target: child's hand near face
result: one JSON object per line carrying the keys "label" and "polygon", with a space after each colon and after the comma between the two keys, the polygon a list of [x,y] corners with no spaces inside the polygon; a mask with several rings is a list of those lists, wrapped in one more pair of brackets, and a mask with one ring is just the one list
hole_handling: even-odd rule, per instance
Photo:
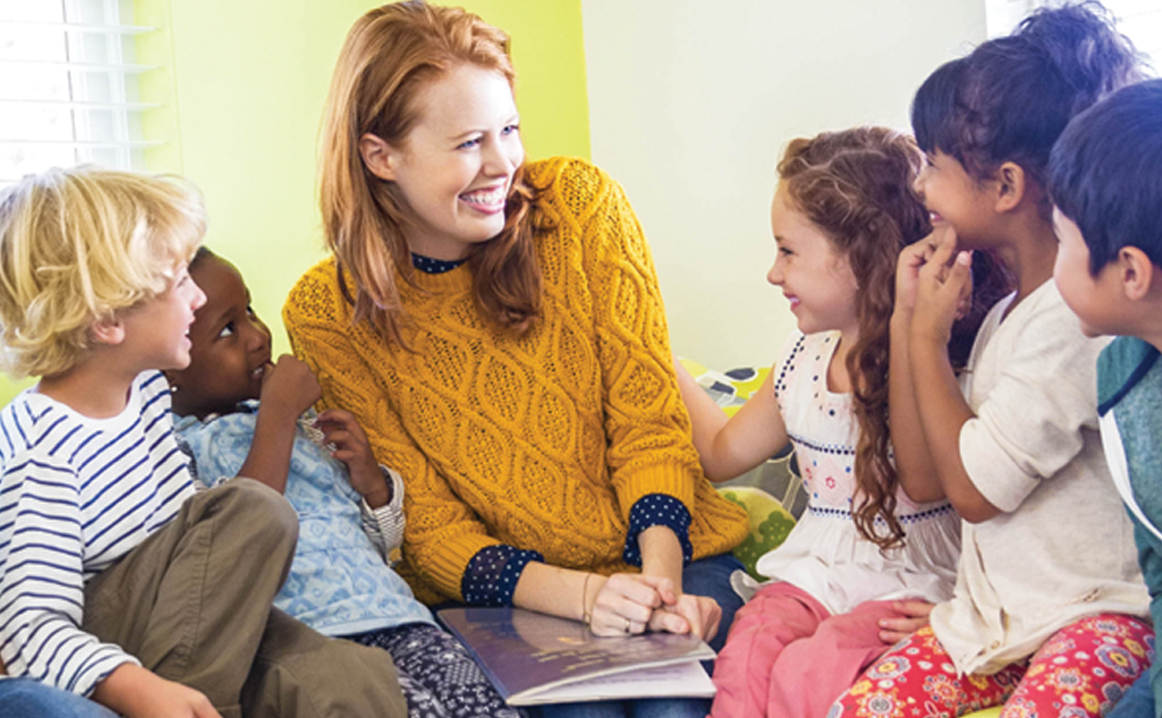
{"label": "child's hand near face", "polygon": [[387,482],[371,450],[365,433],[351,413],[340,409],[329,409],[319,414],[316,425],[324,434],[326,442],[336,447],[331,456],[347,465],[352,487],[360,494],[373,510],[391,502],[391,484]]}
{"label": "child's hand near face", "polygon": [[[953,248],[958,244],[955,232],[950,225],[942,224],[926,237],[904,248],[900,253],[897,265],[895,303],[895,312],[910,317],[915,309],[921,269],[932,261],[939,248],[947,246]],[[971,272],[967,282],[961,288],[955,317],[958,321],[971,311],[973,286]],[[947,279],[950,268],[946,266],[939,276],[942,281]]]}
{"label": "child's hand near face", "polygon": [[311,370],[300,360],[288,354],[278,357],[277,365],[267,364],[264,371],[254,438],[246,460],[237,475],[256,479],[281,493],[285,491],[295,432],[299,416],[321,398],[321,389]]}
{"label": "child's hand near face", "polygon": [[945,225],[936,229],[925,238],[906,247],[900,253],[897,264],[895,304],[894,311],[910,315],[915,308],[916,296],[920,270],[931,258],[938,246],[947,241],[951,234],[951,241],[955,242],[955,234],[949,226]]}
{"label": "child's hand near face", "polygon": [[298,417],[321,398],[321,390],[314,375],[304,362],[290,355],[281,355],[277,361],[277,365],[268,365],[264,375],[260,399],[263,407],[276,407],[279,412],[287,416]]}
{"label": "child's hand near face", "polygon": [[915,304],[912,326],[912,336],[937,342],[939,346],[946,346],[950,340],[953,322],[963,313],[966,302],[970,300],[972,287],[971,264],[971,252],[957,252],[954,235],[951,239],[940,243],[933,254],[919,269],[917,276]]}

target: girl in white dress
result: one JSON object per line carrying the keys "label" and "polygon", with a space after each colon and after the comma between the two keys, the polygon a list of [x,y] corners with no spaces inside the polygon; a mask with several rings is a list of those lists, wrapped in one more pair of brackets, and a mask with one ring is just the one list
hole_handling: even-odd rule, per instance
{"label": "girl in white dress", "polygon": [[929,216],[912,187],[923,158],[909,137],[885,129],[861,128],[791,142],[779,166],[780,181],[772,203],[771,221],[778,254],[767,281],[782,289],[798,322],[763,387],[729,420],[686,372],[679,373],[704,471],[711,480],[726,480],[758,465],[789,443],[793,444],[810,498],[805,513],[784,544],[759,560],[758,571],[771,579],[737,615],[713,675],[719,690],[711,711],[714,717],[782,715],[822,718],[833,701],[889,646],[880,632],[886,626],[902,630],[927,613],[928,604],[951,597],[959,548],[959,518],[947,501],[917,505],[904,494],[891,454],[888,424],[888,340],[897,257],[902,248],[930,233]]}

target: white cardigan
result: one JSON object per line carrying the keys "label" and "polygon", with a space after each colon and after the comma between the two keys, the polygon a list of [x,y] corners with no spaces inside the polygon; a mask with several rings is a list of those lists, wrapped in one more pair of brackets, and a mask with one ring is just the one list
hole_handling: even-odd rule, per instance
{"label": "white cardigan", "polygon": [[1050,279],[1003,317],[1015,294],[999,302],[987,316],[976,339],[963,384],[968,403],[976,415],[962,427],[959,442],[963,465],[978,491],[1003,513],[976,525],[963,521],[962,550],[954,599],[937,606],[931,617],[932,626],[960,672],[991,674],[1032,654],[1055,632],[1083,616],[1109,612],[1148,617],[1148,595],[1138,567],[1132,527],[1108,472],[1099,435],[1096,405],[1096,360],[1107,340],[1087,338]]}

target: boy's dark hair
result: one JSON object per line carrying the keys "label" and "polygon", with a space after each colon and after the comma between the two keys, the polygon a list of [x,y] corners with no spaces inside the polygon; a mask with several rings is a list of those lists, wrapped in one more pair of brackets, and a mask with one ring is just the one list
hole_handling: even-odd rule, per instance
{"label": "boy's dark hair", "polygon": [[1049,192],[1054,203],[1063,214],[1077,224],[1090,252],[1090,271],[1094,276],[1126,246],[1138,247],[1157,265],[1162,266],[1162,80],[1151,80],[1124,88],[1073,119],[1053,149],[1049,166]]}
{"label": "boy's dark hair", "polygon": [[211,259],[219,258],[219,256],[203,244],[199,246],[195,254],[191,259],[188,266],[188,270],[192,271],[199,265],[205,261]]}
{"label": "boy's dark hair", "polygon": [[946,63],[931,74],[916,93],[910,114],[917,142],[926,153],[938,150],[957,159],[971,175],[984,179],[1005,161],[1014,161],[1043,187],[1051,147],[1071,118],[1117,88],[1141,78],[1142,58],[1127,38],[1117,32],[1106,10],[1094,1],[1052,9],[1041,9],[1023,20],[1013,34],[985,42],[966,57]]}

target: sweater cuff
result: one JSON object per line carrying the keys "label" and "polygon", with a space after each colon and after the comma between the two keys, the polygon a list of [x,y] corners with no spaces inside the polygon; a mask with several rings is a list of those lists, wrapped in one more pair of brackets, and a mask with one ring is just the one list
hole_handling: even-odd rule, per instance
{"label": "sweater cuff", "polygon": [[464,601],[462,590],[464,577],[468,571],[468,566],[478,553],[491,546],[501,545],[500,541],[482,532],[462,530],[439,541],[426,541],[425,545],[434,550],[424,551],[415,549],[415,545],[405,540],[404,552],[412,566],[414,572],[425,577],[436,590],[458,601]]}
{"label": "sweater cuff", "polygon": [[631,466],[620,469],[619,473],[624,472],[630,474],[624,478],[615,477],[619,504],[624,507],[627,523],[633,507],[642,499],[650,495],[663,494],[677,499],[692,513],[695,502],[695,480],[694,470],[684,464],[672,463],[656,463],[638,467]]}
{"label": "sweater cuff", "polygon": [[521,550],[509,545],[500,544],[487,547],[478,552],[470,561],[462,579],[461,592],[466,603],[470,605],[489,606],[511,606],[517,582],[527,564],[534,561],[544,563],[544,556],[537,551]]}
{"label": "sweater cuff", "polygon": [[654,526],[665,526],[671,529],[678,539],[682,550],[683,566],[689,565],[693,557],[693,549],[689,537],[691,514],[681,502],[674,497],[663,494],[651,494],[638,500],[630,511],[629,528],[623,553],[623,559],[627,564],[640,567],[643,561],[637,539],[641,532]]}

